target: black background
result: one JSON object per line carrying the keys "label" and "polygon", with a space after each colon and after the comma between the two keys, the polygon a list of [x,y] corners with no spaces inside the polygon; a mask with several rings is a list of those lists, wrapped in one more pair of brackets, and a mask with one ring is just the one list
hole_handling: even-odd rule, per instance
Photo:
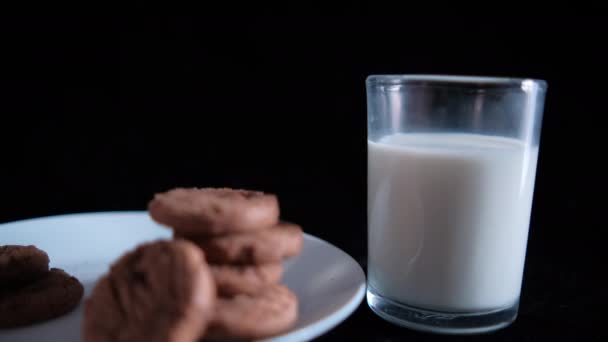
{"label": "black background", "polygon": [[[155,17],[14,17],[2,21],[1,121],[0,222],[47,215],[88,211],[145,209],[152,194],[177,186],[231,186],[269,191],[279,195],[283,218],[300,223],[306,231],[341,247],[365,266],[366,170],[366,134],[365,77],[374,73],[430,73],[529,77],[545,79],[549,83],[520,315],[511,327],[483,338],[535,340],[539,336],[601,336],[600,311],[608,305],[605,277],[606,246],[600,234],[604,229],[604,176],[605,142],[607,37],[606,16],[596,15],[430,17],[415,14],[391,17]],[[374,316],[364,303],[352,317],[323,338],[330,340],[353,337],[377,341],[439,338],[394,327]]]}

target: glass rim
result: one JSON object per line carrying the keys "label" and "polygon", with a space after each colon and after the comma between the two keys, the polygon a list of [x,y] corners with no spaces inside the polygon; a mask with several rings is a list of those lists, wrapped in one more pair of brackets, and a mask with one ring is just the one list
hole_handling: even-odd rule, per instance
{"label": "glass rim", "polygon": [[366,84],[371,85],[412,85],[427,86],[431,87],[436,86],[472,86],[482,88],[517,88],[524,89],[536,88],[542,91],[546,91],[548,83],[544,80],[531,78],[524,78],[493,76],[452,75],[442,74],[371,74],[366,79]]}

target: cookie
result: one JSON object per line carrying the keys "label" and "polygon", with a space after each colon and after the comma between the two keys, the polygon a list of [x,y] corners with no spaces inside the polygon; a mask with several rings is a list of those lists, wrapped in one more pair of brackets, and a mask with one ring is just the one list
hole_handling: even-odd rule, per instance
{"label": "cookie", "polygon": [[93,342],[112,341],[152,341],[179,342],[197,341],[204,332],[214,310],[216,298],[215,285],[204,255],[201,249],[186,240],[162,241],[160,240],[143,244],[119,258],[111,267],[109,272],[98,282],[86,303],[83,330],[85,341]]}
{"label": "cookie", "polygon": [[62,269],[53,268],[42,277],[28,284],[18,288],[0,290],[0,327],[2,328],[22,326],[56,318],[61,316],[73,310],[79,303],[83,295],[84,291],[83,285],[75,278],[66,273]]}
{"label": "cookie", "polygon": [[212,274],[215,280],[218,292],[222,296],[230,296],[238,294],[254,294],[259,292],[267,286],[278,283],[282,277],[283,271],[283,267],[280,262],[257,265],[211,265]]}
{"label": "cookie", "polygon": [[274,262],[278,262],[282,260],[299,254],[302,248],[303,242],[303,236],[302,229],[298,225],[286,222],[282,222],[271,228],[248,233],[239,233],[209,238],[203,237],[194,237],[189,239],[201,247],[205,251],[208,261],[212,263],[253,264],[260,264]]}
{"label": "cookie", "polygon": [[34,246],[8,245],[0,246],[0,287],[16,287],[25,284],[42,277],[49,271],[49,259],[48,254]]}
{"label": "cookie", "polygon": [[178,234],[187,236],[218,235],[239,232],[247,232],[270,227],[277,224],[279,215],[279,207],[277,198],[273,195],[255,191],[239,190],[224,188],[177,188],[166,192],[156,194],[148,205],[149,214],[156,222],[173,228]]}
{"label": "cookie", "polygon": [[208,330],[207,339],[211,340],[224,339],[257,339],[264,338],[279,334],[287,330],[296,322],[298,314],[298,301],[296,295],[283,285],[276,284],[265,287],[262,292],[254,296],[242,294],[231,298],[222,298],[218,299],[216,311]]}

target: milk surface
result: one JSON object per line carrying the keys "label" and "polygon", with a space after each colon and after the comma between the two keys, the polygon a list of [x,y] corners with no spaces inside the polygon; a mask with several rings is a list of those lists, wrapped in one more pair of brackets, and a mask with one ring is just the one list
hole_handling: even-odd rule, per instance
{"label": "milk surface", "polygon": [[398,134],[387,136],[377,142],[368,141],[368,265],[369,285],[382,295],[408,305],[441,311],[470,312],[498,309],[514,304],[519,298],[523,271],[538,151],[538,147],[528,147],[514,139],[468,134],[431,133],[427,134]]}

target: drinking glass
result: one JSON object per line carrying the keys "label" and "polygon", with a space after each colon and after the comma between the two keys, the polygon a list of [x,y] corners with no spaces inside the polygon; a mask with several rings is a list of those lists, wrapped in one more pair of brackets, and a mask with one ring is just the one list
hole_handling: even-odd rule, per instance
{"label": "drinking glass", "polygon": [[526,250],[535,179],[544,101],[547,85],[543,80],[512,78],[429,75],[372,75],[367,78],[368,158],[368,305],[379,316],[393,323],[414,329],[440,333],[459,334],[488,332],[509,325],[517,316]]}

